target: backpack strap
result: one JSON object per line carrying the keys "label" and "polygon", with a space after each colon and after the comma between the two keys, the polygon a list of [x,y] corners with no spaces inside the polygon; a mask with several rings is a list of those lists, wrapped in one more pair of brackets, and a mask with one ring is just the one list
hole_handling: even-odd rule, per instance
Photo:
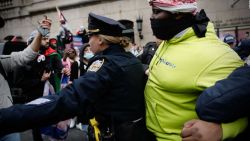
{"label": "backpack strap", "polygon": [[5,79],[6,80],[7,80],[7,76],[5,71],[2,65],[1,60],[0,63],[0,72]]}

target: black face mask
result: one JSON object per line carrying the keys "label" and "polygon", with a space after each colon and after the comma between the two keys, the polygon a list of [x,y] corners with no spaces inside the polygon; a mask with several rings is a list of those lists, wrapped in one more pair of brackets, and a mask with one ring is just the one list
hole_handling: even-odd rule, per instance
{"label": "black face mask", "polygon": [[176,20],[174,16],[169,17],[164,19],[150,19],[151,21],[151,26],[153,33],[158,39],[165,40],[169,40],[175,36],[177,34],[183,30],[187,28],[192,26],[193,22],[192,18],[190,16],[184,17],[180,19]]}

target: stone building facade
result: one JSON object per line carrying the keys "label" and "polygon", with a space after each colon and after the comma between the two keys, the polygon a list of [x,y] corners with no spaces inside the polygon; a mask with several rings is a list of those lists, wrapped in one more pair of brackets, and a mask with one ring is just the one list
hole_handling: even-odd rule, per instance
{"label": "stone building facade", "polygon": [[[117,20],[128,20],[134,22],[134,33],[135,41],[139,44],[144,44],[145,42],[153,39],[152,33],[150,27],[149,19],[151,11],[149,6],[146,0],[69,0],[23,0],[8,0],[0,0],[3,1],[9,1],[12,3],[6,6],[0,6],[0,15],[4,18],[6,23],[4,28],[0,29],[0,39],[2,39],[9,34],[20,35],[26,39],[35,27],[38,20],[43,18],[43,15],[46,15],[53,20],[53,23],[51,32],[51,36],[54,37],[58,34],[59,30],[59,24],[58,15],[56,9],[57,5],[66,18],[69,26],[72,32],[75,33],[80,26],[87,26],[88,13],[92,12],[103,15],[113,18]],[[143,40],[139,39],[139,34],[137,28],[136,19],[140,16],[143,20],[143,27],[142,32],[144,36]]]}
{"label": "stone building facade", "polygon": [[250,0],[199,0],[199,7],[204,8],[206,11],[211,20],[214,24],[217,31],[218,36],[222,39],[226,34],[230,34],[235,35],[239,42],[242,38],[246,38],[246,33],[250,31],[250,9],[249,4],[250,6]]}
{"label": "stone building facade", "polygon": [[[133,23],[134,38],[136,43],[140,45],[143,45],[149,41],[155,40],[150,27],[150,21],[151,9],[146,0],[0,0],[0,15],[5,21],[5,27],[0,29],[0,40],[6,36],[11,34],[16,35],[22,35],[26,40],[29,35],[36,27],[36,23],[46,15],[53,20],[53,23],[51,33],[51,37],[55,37],[59,31],[59,26],[58,15],[56,11],[56,5],[61,10],[68,21],[69,27],[74,34],[80,26],[87,26],[87,21],[88,13],[92,12],[110,17],[119,20],[127,20]],[[198,0],[199,7],[205,9],[210,18],[215,24],[218,35],[223,36],[226,32],[236,35],[241,38],[243,38],[243,33],[250,31],[250,19],[249,0]],[[136,22],[139,17],[142,19],[142,31],[143,39],[140,38]]]}

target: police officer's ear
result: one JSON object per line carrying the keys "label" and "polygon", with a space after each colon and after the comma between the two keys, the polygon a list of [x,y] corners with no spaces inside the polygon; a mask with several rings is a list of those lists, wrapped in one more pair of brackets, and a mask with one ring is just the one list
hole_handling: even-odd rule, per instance
{"label": "police officer's ear", "polygon": [[98,41],[99,45],[104,45],[106,43],[105,39],[101,36],[98,36]]}
{"label": "police officer's ear", "polygon": [[99,45],[102,45],[104,43],[104,39],[99,36],[98,41]]}

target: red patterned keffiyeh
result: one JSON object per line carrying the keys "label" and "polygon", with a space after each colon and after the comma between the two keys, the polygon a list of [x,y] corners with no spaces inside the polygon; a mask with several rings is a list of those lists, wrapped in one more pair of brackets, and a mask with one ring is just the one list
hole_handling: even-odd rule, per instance
{"label": "red patterned keffiyeh", "polygon": [[156,7],[160,8],[160,9],[174,13],[180,13],[178,12],[185,13],[191,13],[195,14],[197,11],[197,4],[196,0],[149,0],[150,5]]}

